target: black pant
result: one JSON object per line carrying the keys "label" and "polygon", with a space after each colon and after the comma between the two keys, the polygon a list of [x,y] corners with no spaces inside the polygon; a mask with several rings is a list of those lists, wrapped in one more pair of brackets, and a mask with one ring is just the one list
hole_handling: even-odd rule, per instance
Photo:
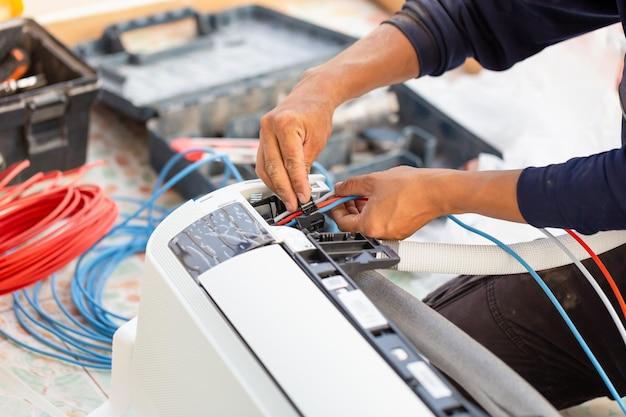
{"label": "black pant", "polygon": [[[445,284],[426,297],[424,301],[498,356],[529,382],[557,408],[561,409],[609,394],[593,367],[554,307],[529,274],[498,276],[461,276]],[[603,304],[579,270],[573,264],[540,273],[576,325],[621,395],[626,394],[626,347]],[[626,296],[626,244],[599,256],[615,279],[622,293]],[[624,318],[611,289],[599,270],[591,260],[583,262],[608,296],[624,323]]]}

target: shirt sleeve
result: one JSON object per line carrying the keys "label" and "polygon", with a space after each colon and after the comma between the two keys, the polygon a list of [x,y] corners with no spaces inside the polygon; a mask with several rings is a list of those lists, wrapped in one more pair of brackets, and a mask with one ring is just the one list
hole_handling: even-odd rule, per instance
{"label": "shirt sleeve", "polygon": [[421,75],[438,75],[461,64],[467,57],[474,56],[486,69],[503,70],[550,45],[578,35],[620,21],[615,0],[463,0],[408,0],[400,11],[386,22],[395,26],[404,33],[414,47],[420,63]]}
{"label": "shirt sleeve", "polygon": [[584,234],[591,234],[605,230],[619,230],[626,229],[626,145],[621,148],[583,158],[575,158],[563,163],[538,168],[532,167],[523,170],[518,183],[517,193],[519,209],[527,222],[536,227],[549,227],[572,228]]}

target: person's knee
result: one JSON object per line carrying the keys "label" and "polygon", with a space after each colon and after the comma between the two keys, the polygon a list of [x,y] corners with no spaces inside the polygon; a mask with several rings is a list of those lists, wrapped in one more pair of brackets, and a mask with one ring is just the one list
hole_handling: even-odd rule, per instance
{"label": "person's knee", "polygon": [[[588,361],[555,308],[530,276],[526,274],[484,277],[460,277],[449,282],[426,297],[424,301],[496,355],[530,383],[558,408],[564,408],[605,394],[602,386],[595,374],[589,374]],[[599,354],[611,373],[618,375],[620,370],[611,346],[619,346],[620,339],[616,330],[596,327],[597,317],[606,313],[584,281],[580,281],[574,268],[567,266],[540,273],[554,291],[583,334],[587,335],[593,350]],[[600,346],[607,337],[616,343]]]}

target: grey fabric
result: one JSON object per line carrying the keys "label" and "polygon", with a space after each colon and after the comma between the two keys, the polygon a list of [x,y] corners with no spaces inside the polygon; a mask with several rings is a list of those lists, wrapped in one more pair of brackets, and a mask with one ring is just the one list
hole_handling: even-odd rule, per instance
{"label": "grey fabric", "polygon": [[387,318],[397,325],[407,338],[439,369],[461,386],[493,417],[515,417],[530,416],[559,417],[560,415],[536,390],[503,362],[464,332],[435,311],[378,273],[371,271],[360,274],[356,279],[356,283]]}

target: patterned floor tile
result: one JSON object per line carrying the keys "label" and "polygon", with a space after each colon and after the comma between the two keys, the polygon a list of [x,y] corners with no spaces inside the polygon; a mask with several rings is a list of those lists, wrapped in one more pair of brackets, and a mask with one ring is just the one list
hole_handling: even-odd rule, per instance
{"label": "patterned floor tile", "polygon": [[[40,355],[28,352],[3,339],[0,343],[0,363],[36,392],[42,395],[54,405],[62,410],[70,417],[80,417],[85,415],[100,404],[106,398],[104,394],[82,367],[62,363],[56,360],[46,358]],[[19,325],[12,312],[0,313],[0,327],[4,331],[31,345],[45,350],[45,346],[32,339]],[[27,414],[32,411],[27,407],[22,411],[16,411],[19,401],[13,400],[5,402],[0,399],[0,415],[4,416],[23,415],[27,416],[40,414]],[[0,397],[7,398],[6,387],[0,386]],[[45,306],[45,310],[51,310],[51,306]]]}

